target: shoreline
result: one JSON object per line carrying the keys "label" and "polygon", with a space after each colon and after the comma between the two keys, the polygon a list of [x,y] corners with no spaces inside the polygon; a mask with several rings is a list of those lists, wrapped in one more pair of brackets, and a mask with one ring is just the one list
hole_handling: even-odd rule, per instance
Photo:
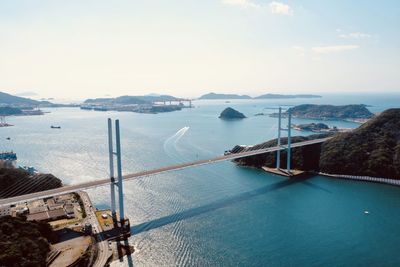
{"label": "shoreline", "polygon": [[400,180],[394,179],[377,177],[363,176],[348,175],[336,174],[330,174],[321,172],[317,172],[316,174],[327,177],[333,178],[350,180],[363,181],[392,185],[396,186],[400,186]]}
{"label": "shoreline", "polygon": [[[364,181],[368,182],[384,184],[396,186],[400,187],[400,178],[399,180],[395,179],[378,177],[362,176],[350,175],[336,174],[332,174],[320,172],[307,171],[309,172],[304,172],[310,174],[323,176],[326,177],[340,179],[359,181]],[[243,167],[251,169],[256,170],[262,171],[271,174],[275,174],[262,169],[264,168],[260,168],[253,166],[248,166],[246,165],[234,164],[238,167]],[[278,175],[280,174],[276,174],[274,175]]]}

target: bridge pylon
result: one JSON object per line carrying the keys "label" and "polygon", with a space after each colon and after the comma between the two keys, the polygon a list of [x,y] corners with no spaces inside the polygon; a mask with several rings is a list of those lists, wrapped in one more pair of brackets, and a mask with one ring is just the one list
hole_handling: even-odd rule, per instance
{"label": "bridge pylon", "polygon": [[[112,215],[114,222],[117,222],[116,209],[115,186],[119,187],[118,188],[118,193],[119,215],[119,220],[122,226],[125,224],[124,204],[123,195],[122,167],[121,158],[120,130],[119,123],[119,119],[115,120],[115,141],[116,151],[114,151],[112,121],[109,117],[108,122],[108,131],[109,153],[109,158],[110,176],[111,184],[110,182],[111,200],[111,205]],[[117,167],[117,181],[115,180],[114,161],[114,157],[116,157]]]}
{"label": "bridge pylon", "polygon": [[[283,108],[279,107],[278,126],[278,131],[277,146],[280,147],[281,145],[281,131],[287,131],[287,146],[286,151],[287,149],[287,154],[286,171],[289,176],[291,175],[291,122],[292,116],[290,108],[289,110],[288,108],[287,113],[288,123],[287,128],[282,128],[282,109]],[[281,163],[280,159],[281,151],[277,149],[276,158],[276,169],[280,170]]]}

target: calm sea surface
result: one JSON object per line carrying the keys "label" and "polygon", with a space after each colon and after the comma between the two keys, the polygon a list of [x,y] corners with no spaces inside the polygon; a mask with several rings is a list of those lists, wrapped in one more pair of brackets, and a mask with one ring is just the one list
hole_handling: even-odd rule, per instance
{"label": "calm sea surface", "polygon": [[[400,266],[400,188],[385,185],[339,180],[317,176],[304,181],[291,180],[252,169],[239,167],[230,162],[226,162],[135,180],[124,183],[126,211],[132,226],[132,236],[130,240],[136,250],[132,258],[113,263],[114,266],[357,266]],[[342,104],[368,104],[371,111],[380,112],[387,108],[400,106],[400,95],[363,95],[327,95],[320,99],[258,100],[204,101],[194,101],[195,108],[164,114],[146,114],[86,111],[74,108],[47,109],[52,113],[41,116],[7,118],[15,127],[0,128],[0,150],[13,150],[17,152],[19,165],[34,165],[39,171],[53,173],[69,185],[108,177],[107,118],[119,118],[121,122],[123,163],[124,174],[218,155],[237,144],[254,144],[276,137],[277,119],[253,114],[276,112],[270,108],[283,107],[305,103]],[[98,207],[109,207],[109,187],[102,187],[88,191]],[[239,121],[222,121],[217,117],[226,106],[234,107],[250,118]],[[328,125],[349,128],[358,127],[355,123],[336,121],[325,121]],[[60,125],[62,130],[50,129],[50,125]],[[295,119],[294,124],[313,121]],[[369,215],[364,214],[365,209],[369,211]],[[295,134],[308,134],[294,131]]]}

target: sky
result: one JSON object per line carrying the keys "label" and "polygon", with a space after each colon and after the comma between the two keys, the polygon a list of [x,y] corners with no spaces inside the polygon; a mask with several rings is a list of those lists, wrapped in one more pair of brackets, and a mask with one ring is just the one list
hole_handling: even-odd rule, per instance
{"label": "sky", "polygon": [[111,1],[97,0],[0,0],[0,91],[33,97],[78,98],[149,94],[150,93],[169,94],[181,97],[197,97],[207,92],[249,94],[253,96],[266,93],[326,93],[349,92],[400,92],[400,0],[365,0],[361,1],[335,0],[330,1],[310,0],[271,1],[267,0],[115,0]]}

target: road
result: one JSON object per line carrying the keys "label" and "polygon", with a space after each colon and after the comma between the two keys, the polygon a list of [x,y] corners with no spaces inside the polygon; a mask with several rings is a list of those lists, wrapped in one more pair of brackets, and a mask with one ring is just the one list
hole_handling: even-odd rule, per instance
{"label": "road", "polygon": [[104,240],[102,234],[101,236],[102,229],[95,214],[95,210],[93,206],[89,197],[86,192],[78,192],[82,200],[86,213],[85,223],[89,223],[92,225],[93,233],[98,235],[97,246],[98,244],[98,254],[96,258],[95,262],[93,266],[96,267],[104,267],[106,264],[109,258],[112,254],[111,248],[110,248],[107,240]]}
{"label": "road", "polygon": [[[126,175],[122,176],[124,180],[131,180],[143,177],[165,173],[209,164],[241,158],[245,157],[274,152],[278,150],[282,150],[286,149],[286,146],[279,146],[251,151],[225,155],[213,158],[203,160],[199,160],[186,163],[168,166]],[[110,184],[110,178],[106,178],[104,179],[96,180],[74,185],[69,185],[54,189],[33,193],[0,200],[0,207],[3,206],[19,203],[31,200],[39,199],[72,192],[75,192],[86,189],[93,188]],[[294,148],[313,144],[322,143],[331,138],[332,137],[325,138],[293,143],[290,147]]]}

